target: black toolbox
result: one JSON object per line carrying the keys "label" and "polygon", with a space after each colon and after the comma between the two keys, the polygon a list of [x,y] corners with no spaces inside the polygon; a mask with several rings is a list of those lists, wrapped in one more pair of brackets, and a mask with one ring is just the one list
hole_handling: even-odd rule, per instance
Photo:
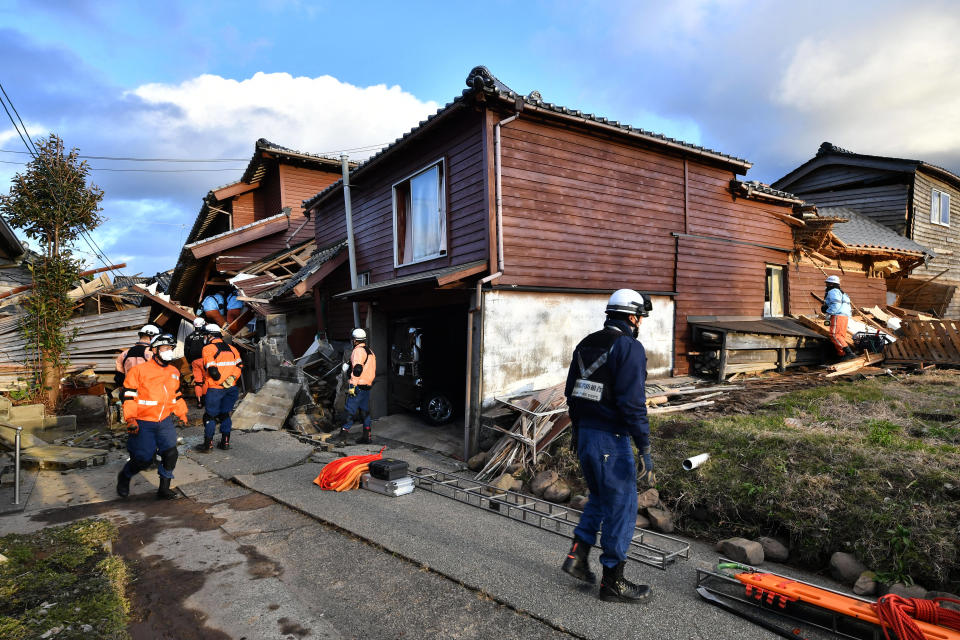
{"label": "black toolbox", "polygon": [[409,475],[408,467],[408,463],[404,461],[391,458],[381,458],[383,459],[372,461],[369,465],[369,472],[372,477],[376,479],[389,481],[399,479]]}

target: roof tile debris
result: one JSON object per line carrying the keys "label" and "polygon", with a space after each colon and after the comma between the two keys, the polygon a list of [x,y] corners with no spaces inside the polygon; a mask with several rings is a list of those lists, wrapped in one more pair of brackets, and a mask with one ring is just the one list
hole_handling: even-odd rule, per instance
{"label": "roof tile debris", "polygon": [[844,218],[848,221],[836,224],[832,228],[832,232],[845,244],[852,247],[914,252],[935,256],[932,250],[917,243],[913,240],[900,235],[852,209],[843,207],[819,207],[818,212],[819,216],[830,218]]}

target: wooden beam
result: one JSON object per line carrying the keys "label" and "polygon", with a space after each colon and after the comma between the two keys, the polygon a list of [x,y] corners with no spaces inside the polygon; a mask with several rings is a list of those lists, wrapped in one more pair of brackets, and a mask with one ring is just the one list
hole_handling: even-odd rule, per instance
{"label": "wooden beam", "polygon": [[217,190],[213,191],[213,195],[219,200],[224,200],[228,198],[252,191],[260,186],[260,181],[248,184],[241,182],[236,183]]}
{"label": "wooden beam", "polygon": [[293,290],[295,297],[301,297],[311,290],[335,270],[346,262],[348,258],[348,252],[344,249],[335,256],[323,264],[318,271],[313,274],[294,286]]}
{"label": "wooden beam", "polygon": [[167,301],[151,293],[139,285],[134,285],[132,288],[139,294],[143,295],[156,304],[177,314],[191,322],[197,317],[194,313],[170,301]]}
{"label": "wooden beam", "polygon": [[[120,263],[122,264],[106,266],[96,269],[80,272],[77,276],[82,277],[88,276],[107,271],[126,267],[126,263]],[[0,295],[0,299],[4,299],[13,295],[27,291],[33,288],[34,284],[30,284],[15,288]]]}
{"label": "wooden beam", "polygon": [[228,234],[195,244],[189,247],[191,254],[197,259],[220,253],[234,247],[284,231],[289,227],[289,219],[284,215],[283,217],[261,224],[239,229]]}
{"label": "wooden beam", "polygon": [[442,286],[465,278],[474,275],[481,273],[487,270],[487,264],[485,263],[437,277],[437,286]]}

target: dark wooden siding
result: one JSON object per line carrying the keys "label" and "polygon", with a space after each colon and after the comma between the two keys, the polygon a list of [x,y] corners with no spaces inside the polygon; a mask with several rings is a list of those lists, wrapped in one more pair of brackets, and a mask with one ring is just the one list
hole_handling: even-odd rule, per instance
{"label": "dark wooden siding", "polygon": [[[350,279],[348,263],[339,267],[319,284],[315,288],[313,292],[318,320],[318,326],[325,324],[328,338],[332,340],[349,340],[353,329],[352,303],[346,301],[332,299],[334,294],[350,289]],[[360,314],[361,326],[366,324],[366,303],[360,303]]]}
{"label": "dark wooden siding", "polygon": [[254,201],[254,192],[251,191],[235,197],[232,201],[232,220],[233,228],[237,228],[251,223],[255,221]]}
{"label": "dark wooden siding", "polygon": [[882,181],[895,175],[890,172],[872,168],[847,165],[836,164],[822,166],[805,175],[797,181],[790,184],[787,190],[796,194],[807,194],[811,192],[833,190],[840,188],[853,188],[857,186],[862,186],[865,182],[876,181]]}
{"label": "dark wooden siding", "polygon": [[[359,176],[356,185],[351,185],[353,219],[358,273],[370,271],[370,282],[377,282],[488,258],[486,195],[484,191],[482,132],[481,113],[474,111],[460,111],[416,141],[408,143],[396,157],[385,161],[372,172]],[[394,269],[392,185],[438,159],[445,160],[448,240],[448,256]],[[338,193],[320,209],[316,217],[316,238],[319,246],[325,246],[344,238],[346,233],[342,194]]]}
{"label": "dark wooden siding", "polygon": [[594,289],[632,288],[649,291],[671,291],[673,287],[674,241],[671,232],[683,230],[683,162],[681,158],[666,156],[521,117],[501,129],[503,203],[504,275],[499,284]]}
{"label": "dark wooden siding", "polygon": [[878,222],[899,233],[903,233],[906,227],[909,189],[904,183],[891,185],[813,193],[798,193],[803,199],[820,207],[836,206],[841,207],[848,207]]}
{"label": "dark wooden siding", "polygon": [[810,264],[792,264],[789,269],[788,277],[789,312],[794,315],[817,315],[820,311],[820,303],[809,294],[814,293],[822,298],[825,292],[824,282],[827,275],[837,275],[841,280],[841,289],[850,296],[852,303],[858,307],[886,306],[886,281],[882,278],[867,277],[865,272],[846,269],[842,272],[838,269],[820,269]]}

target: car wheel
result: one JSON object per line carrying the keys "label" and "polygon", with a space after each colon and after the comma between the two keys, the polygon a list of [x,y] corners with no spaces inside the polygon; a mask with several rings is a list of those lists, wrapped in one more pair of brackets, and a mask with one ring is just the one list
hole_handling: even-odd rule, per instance
{"label": "car wheel", "polygon": [[423,414],[427,421],[434,426],[438,426],[449,422],[453,414],[453,405],[447,396],[439,392],[432,392],[427,395],[423,407]]}

